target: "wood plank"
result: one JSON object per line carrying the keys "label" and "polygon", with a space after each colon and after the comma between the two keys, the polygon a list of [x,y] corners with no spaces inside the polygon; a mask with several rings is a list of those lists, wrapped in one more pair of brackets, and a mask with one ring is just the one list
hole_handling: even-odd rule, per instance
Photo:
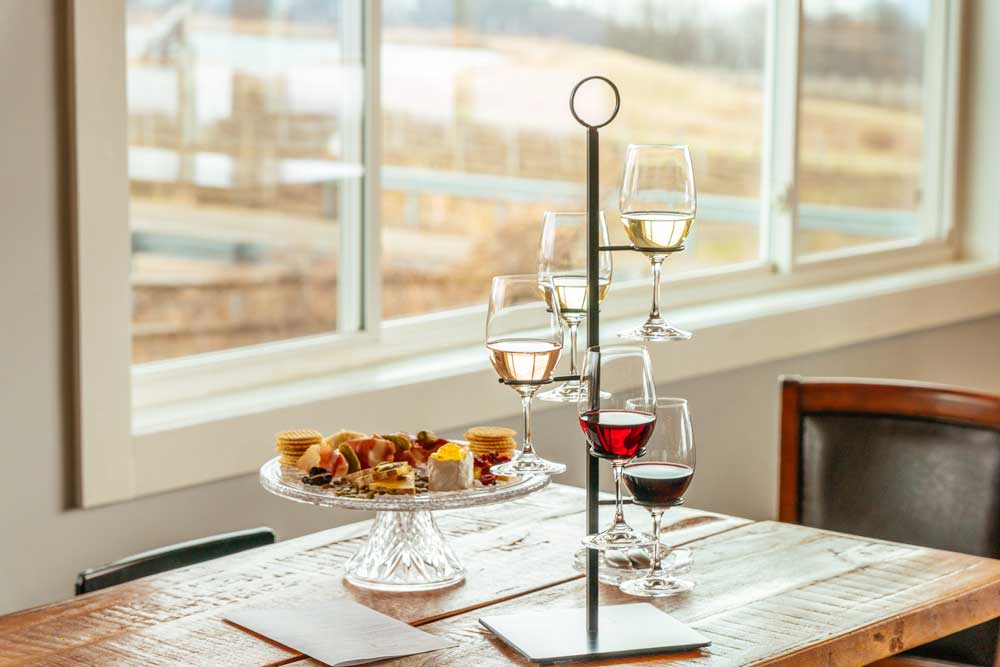
{"label": "wood plank", "polygon": [[[674,664],[707,667],[767,666],[772,667],[857,667],[1000,615],[1000,561],[891,543],[773,522],[759,522],[698,541],[692,574],[699,586],[688,596],[652,602],[710,637],[714,645],[701,652],[645,658],[588,663],[624,665]],[[478,624],[479,612],[457,615],[425,627],[428,631],[453,638],[461,644],[455,649],[385,663],[406,667],[418,665],[495,667],[528,664]],[[579,579],[490,607],[489,614],[583,606],[584,584]],[[601,591],[605,605],[636,601],[605,585]],[[318,663],[305,658],[301,667],[318,667]]]}
{"label": "wood plank", "polygon": [[[556,484],[523,500],[496,506],[438,513],[439,524],[463,559],[468,571],[466,583],[443,591],[400,595],[376,594],[342,583],[342,566],[367,533],[369,522],[357,523],[164,574],[43,607],[0,617],[0,667],[36,665],[247,665],[280,664],[302,657],[282,647],[265,642],[220,620],[229,607],[347,596],[407,622],[421,624],[580,577],[571,567],[572,556],[584,531],[584,494],[581,489]],[[680,508],[675,512],[670,541],[677,543],[747,524],[747,520]],[[629,509],[637,522],[643,520],[641,509]]]}

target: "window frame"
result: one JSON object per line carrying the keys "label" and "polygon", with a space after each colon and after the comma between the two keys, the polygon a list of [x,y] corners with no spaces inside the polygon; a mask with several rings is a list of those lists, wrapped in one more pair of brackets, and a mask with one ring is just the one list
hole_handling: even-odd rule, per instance
{"label": "window frame", "polygon": [[[223,397],[232,392],[355,371],[366,366],[411,358],[482,341],[485,305],[387,321],[381,319],[381,144],[380,89],[381,0],[351,0],[361,20],[365,94],[363,124],[365,170],[360,204],[362,225],[342,225],[345,247],[353,249],[344,266],[349,274],[337,319],[349,330],[130,366],[129,240],[124,40],[125,0],[107,0],[99,5],[83,0],[69,2],[72,123],[88,132],[72,131],[75,232],[76,236],[80,479],[79,503],[88,507],[145,493],[135,482],[136,449],[147,435],[161,436],[172,429],[154,417],[177,402]],[[923,236],[801,257],[796,252],[798,131],[799,104],[802,0],[770,0],[765,48],[763,130],[759,232],[761,253],[759,260],[671,277],[671,309],[844,281],[953,260],[960,257],[954,212],[963,0],[932,0],[925,49],[922,227]],[[642,315],[649,307],[648,279],[616,284],[604,308],[606,320]],[[215,408],[174,423],[178,430],[213,418]],[[131,397],[121,405],[103,406],[108,396]],[[98,146],[95,137],[111,137]]]}

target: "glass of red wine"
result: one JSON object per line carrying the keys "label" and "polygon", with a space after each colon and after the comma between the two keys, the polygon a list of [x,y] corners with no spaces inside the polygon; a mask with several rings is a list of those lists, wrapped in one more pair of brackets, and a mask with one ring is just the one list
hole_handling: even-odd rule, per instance
{"label": "glass of red wine", "polygon": [[[644,448],[654,431],[657,419],[652,409],[655,393],[649,355],[642,346],[595,346],[588,349],[581,378],[584,389],[578,402],[580,424],[588,440],[591,455],[609,460],[613,468],[615,488],[615,512],[612,525],[600,532],[586,537],[583,542],[586,547],[597,549],[628,549],[653,545],[654,538],[633,529],[625,520],[622,508],[622,470],[627,462],[644,453]],[[649,409],[630,407],[630,401],[645,401]]]}
{"label": "glass of red wine", "polygon": [[665,510],[683,503],[683,496],[691,482],[695,468],[695,446],[687,400],[679,398],[639,399],[627,402],[630,409],[654,413],[657,425],[656,430],[647,447],[643,460],[630,462],[623,469],[624,482],[632,495],[634,504],[645,507],[652,516],[654,541],[652,551],[651,567],[647,575],[621,583],[620,589],[630,595],[646,597],[660,597],[680,594],[694,589],[694,582],[674,577],[671,570],[663,568],[662,561],[671,551],[659,541],[661,519]]}

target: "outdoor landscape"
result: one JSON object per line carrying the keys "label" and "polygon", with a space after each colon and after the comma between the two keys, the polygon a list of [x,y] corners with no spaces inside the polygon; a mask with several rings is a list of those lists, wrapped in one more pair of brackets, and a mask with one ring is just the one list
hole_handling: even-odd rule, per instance
{"label": "outdoor landscape", "polygon": [[[627,142],[689,143],[699,191],[699,215],[688,251],[668,263],[667,279],[690,270],[757,259],[762,137],[764,0],[670,3],[691,9],[656,21],[658,2],[625,2],[619,16],[601,15],[608,3],[534,0],[508,3],[429,0],[387,0],[384,4],[382,63],[382,308],[386,319],[482,303],[491,274],[533,271],[538,230],[544,210],[582,208],[583,136],[565,106],[569,90],[583,76],[600,71],[618,82],[623,100],[620,117],[602,133],[602,191],[609,226],[618,235],[616,187]],[[240,2],[131,0],[129,16],[130,155],[133,241],[133,359],[144,362],[336,330],[343,241],[360,221],[362,65],[342,3],[286,2],[283,16],[263,0]],[[802,252],[815,252],[912,234],[920,183],[922,21],[884,0],[819,11],[805,16],[799,176]],[[647,277],[648,265],[639,257],[616,264],[616,281]],[[829,207],[842,207],[855,224],[839,226]],[[486,8],[508,6],[502,15]]]}

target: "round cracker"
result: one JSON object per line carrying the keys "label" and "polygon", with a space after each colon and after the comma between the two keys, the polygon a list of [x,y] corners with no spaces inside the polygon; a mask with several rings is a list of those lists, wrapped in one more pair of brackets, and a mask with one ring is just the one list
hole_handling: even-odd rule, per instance
{"label": "round cracker", "polygon": [[321,432],[311,429],[292,429],[277,433],[275,437],[277,441],[289,443],[310,442],[320,442],[323,437]]}
{"label": "round cracker", "polygon": [[511,438],[516,435],[516,431],[505,427],[485,426],[479,426],[468,429],[465,433],[466,440],[494,440]]}

